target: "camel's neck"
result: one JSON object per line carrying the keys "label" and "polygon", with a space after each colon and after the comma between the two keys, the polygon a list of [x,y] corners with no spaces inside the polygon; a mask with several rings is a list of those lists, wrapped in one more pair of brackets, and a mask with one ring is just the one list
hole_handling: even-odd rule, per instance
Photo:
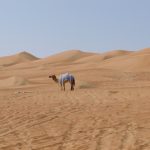
{"label": "camel's neck", "polygon": [[53,78],[54,82],[58,83],[58,79],[57,78]]}

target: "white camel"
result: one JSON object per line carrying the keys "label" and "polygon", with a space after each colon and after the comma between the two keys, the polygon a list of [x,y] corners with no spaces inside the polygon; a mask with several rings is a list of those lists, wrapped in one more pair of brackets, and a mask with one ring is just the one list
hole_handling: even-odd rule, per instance
{"label": "white camel", "polygon": [[49,78],[52,78],[55,82],[60,84],[61,88],[62,91],[62,88],[65,92],[65,83],[69,82],[71,86],[71,91],[74,90],[75,83],[75,79],[74,76],[68,73],[63,74],[59,75],[58,79],[55,74],[49,75]]}

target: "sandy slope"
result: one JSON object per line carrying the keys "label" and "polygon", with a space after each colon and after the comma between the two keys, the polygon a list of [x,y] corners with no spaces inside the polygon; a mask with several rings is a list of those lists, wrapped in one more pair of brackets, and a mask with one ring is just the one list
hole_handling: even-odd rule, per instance
{"label": "sandy slope", "polygon": [[121,57],[116,57],[113,59],[109,59],[101,64],[100,63],[101,67],[109,68],[109,69],[113,68],[111,69],[116,69],[126,71],[150,71],[150,49],[146,48],[148,49],[144,49],[137,52],[134,52],[129,55],[124,55]]}
{"label": "sandy slope", "polygon": [[115,58],[120,56],[124,56],[128,55],[132,53],[131,51],[119,50],[116,50],[112,51],[100,54],[91,55],[81,59],[77,60],[76,62],[84,63],[88,63],[92,62],[99,63],[104,61],[108,59]]}
{"label": "sandy slope", "polygon": [[9,87],[12,87],[25,85],[29,83],[29,81],[22,77],[17,76],[13,76],[5,79],[1,79],[0,82],[0,87],[7,87],[5,88]]}
{"label": "sandy slope", "polygon": [[[100,61],[96,60],[91,57],[98,57],[105,54],[94,54],[77,51],[69,51],[42,59],[44,60],[29,61],[11,66],[0,68],[0,150],[150,150],[150,100],[149,102],[150,96],[149,92],[150,88],[150,72],[148,64],[149,64],[149,51],[142,50],[138,52],[126,53],[118,55],[118,50],[107,54],[109,56],[114,56]],[[74,74],[76,78],[76,88],[74,92],[71,91],[68,83],[66,92],[60,91],[60,87],[48,78],[48,74],[55,71],[57,74],[68,71]],[[142,71],[143,66],[147,70],[143,72]],[[139,57],[144,57],[144,59],[139,59]],[[59,58],[61,63],[59,65]]]}
{"label": "sandy slope", "polygon": [[44,63],[48,62],[49,63],[59,63],[57,64],[64,63],[68,63],[73,62],[82,58],[90,56],[95,55],[95,53],[85,52],[78,50],[69,50],[67,51],[66,51],[50,56],[42,60],[40,60],[41,64],[42,62]]}
{"label": "sandy slope", "polygon": [[20,52],[20,53],[10,56],[0,57],[0,66],[6,67],[9,66],[19,64],[24,62],[35,61],[33,60],[38,60],[38,58],[29,53],[24,51],[25,52]]}

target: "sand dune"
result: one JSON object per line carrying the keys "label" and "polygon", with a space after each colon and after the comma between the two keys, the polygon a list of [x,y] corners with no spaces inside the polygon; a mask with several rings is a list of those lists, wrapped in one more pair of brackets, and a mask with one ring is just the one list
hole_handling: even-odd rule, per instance
{"label": "sand dune", "polygon": [[3,67],[8,66],[15,65],[23,62],[27,62],[31,61],[38,60],[38,58],[27,52],[20,52],[20,53],[10,56],[0,57],[0,66],[5,66]]}
{"label": "sand dune", "polygon": [[104,60],[104,57],[100,54],[94,54],[96,55],[88,56],[86,57],[78,60],[75,62],[82,63],[98,63]]}
{"label": "sand dune", "polygon": [[100,54],[95,54],[91,56],[88,56],[84,58],[77,60],[77,62],[88,63],[92,62],[97,63],[99,63],[105,60],[110,59],[116,57],[128,55],[132,53],[131,51],[119,50],[116,50],[112,51]]}
{"label": "sand dune", "polygon": [[145,55],[146,54],[150,54],[150,48],[145,48],[140,50],[139,50],[135,52],[134,51],[134,55],[139,55],[137,54],[141,55],[144,54]]}
{"label": "sand dune", "polygon": [[[0,150],[149,150],[150,148],[150,100],[150,58],[149,49],[145,49],[134,52],[122,51],[113,51],[101,54],[89,53],[76,50],[67,51],[45,58],[37,60],[37,58],[25,52],[11,56],[0,58],[0,64],[10,65],[15,64],[9,67],[4,67],[0,71]],[[61,91],[59,86],[48,77],[50,72],[58,74],[68,71],[75,75],[76,81],[75,91],[71,92],[69,84],[66,84],[66,91]]]}
{"label": "sand dune", "polygon": [[24,64],[17,63],[14,65],[10,67],[14,69],[18,69],[25,68],[23,69],[34,68],[32,69],[37,68],[40,70],[47,69],[48,67],[51,68],[57,66],[69,65],[76,62],[76,61],[84,58],[89,56],[96,55],[95,53],[85,52],[78,50],[67,50],[69,51],[65,51],[54,55],[48,56],[48,57],[36,60],[37,61],[24,62]]}
{"label": "sand dune", "polygon": [[17,76],[13,76],[2,80],[0,80],[0,87],[7,87],[8,88],[18,86],[22,86],[27,84],[30,82],[28,80],[22,77]]}
{"label": "sand dune", "polygon": [[70,50],[66,51],[50,56],[40,61],[51,63],[70,63],[83,58],[86,57],[90,56],[95,55],[95,53],[85,52],[78,50]]}
{"label": "sand dune", "polygon": [[101,64],[100,66],[106,68],[113,69],[117,69],[125,71],[150,71],[150,49],[146,49],[136,52],[134,52],[129,55],[122,57],[116,58],[109,60],[106,61]]}
{"label": "sand dune", "polygon": [[131,51],[123,50],[113,50],[102,54],[105,59],[109,59],[115,57],[123,56],[128,55],[134,52]]}

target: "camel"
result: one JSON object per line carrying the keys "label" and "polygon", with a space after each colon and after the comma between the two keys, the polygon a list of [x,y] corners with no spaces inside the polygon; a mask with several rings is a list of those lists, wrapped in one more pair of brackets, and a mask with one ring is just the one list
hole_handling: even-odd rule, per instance
{"label": "camel", "polygon": [[58,79],[55,74],[50,75],[49,78],[52,78],[56,83],[60,84],[61,88],[61,90],[64,90],[65,92],[65,85],[68,81],[70,83],[71,87],[71,91],[75,90],[74,89],[75,84],[75,80],[74,76],[68,73],[63,74],[59,75]]}

